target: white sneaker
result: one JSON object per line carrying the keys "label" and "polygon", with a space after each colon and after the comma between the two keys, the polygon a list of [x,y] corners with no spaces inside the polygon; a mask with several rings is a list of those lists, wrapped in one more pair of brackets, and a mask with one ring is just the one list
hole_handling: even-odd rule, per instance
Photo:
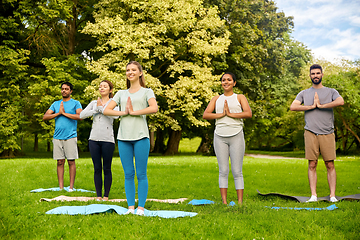
{"label": "white sneaker", "polygon": [[330,202],[334,202],[332,203],[337,202],[339,201],[335,198],[337,197],[331,197],[330,200]]}
{"label": "white sneaker", "polygon": [[128,211],[123,215],[134,214],[134,209],[128,209]]}
{"label": "white sneaker", "polygon": [[317,202],[317,196],[313,195],[312,195],[310,199],[305,202]]}
{"label": "white sneaker", "polygon": [[144,216],[144,210],[138,209],[137,210],[136,215],[140,216]]}
{"label": "white sneaker", "polygon": [[69,188],[68,192],[73,192],[74,190]]}

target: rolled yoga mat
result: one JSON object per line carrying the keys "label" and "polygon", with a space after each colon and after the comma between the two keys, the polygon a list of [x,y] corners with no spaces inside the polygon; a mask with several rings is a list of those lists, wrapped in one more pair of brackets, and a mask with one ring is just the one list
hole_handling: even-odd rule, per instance
{"label": "rolled yoga mat", "polygon": [[[303,203],[310,199],[310,197],[300,196],[293,196],[277,193],[271,193],[263,194],[258,191],[260,190],[257,190],[258,194],[262,196],[278,196],[289,199],[298,201]],[[360,200],[360,194],[355,194],[351,195],[348,195],[343,197],[339,196],[336,196],[336,197],[338,201],[345,200]],[[317,197],[318,201],[326,201],[330,202],[330,195],[323,197]]]}

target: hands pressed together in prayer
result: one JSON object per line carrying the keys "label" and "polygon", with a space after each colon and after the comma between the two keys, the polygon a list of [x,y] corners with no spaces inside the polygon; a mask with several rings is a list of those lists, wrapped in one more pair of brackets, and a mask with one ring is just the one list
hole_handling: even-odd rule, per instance
{"label": "hands pressed together in prayer", "polygon": [[231,117],[230,114],[231,114],[229,108],[227,101],[228,100],[225,100],[224,105],[223,116],[227,116]]}
{"label": "hands pressed together in prayer", "polygon": [[318,92],[315,92],[314,99],[314,103],[313,104],[314,108],[322,108],[322,105],[320,103],[319,97],[317,93]]}
{"label": "hands pressed together in prayer", "polygon": [[132,98],[128,97],[125,111],[126,116],[127,114],[132,115],[133,111],[134,113],[132,103],[131,100],[131,99]]}
{"label": "hands pressed together in prayer", "polygon": [[60,105],[59,114],[64,114],[65,112],[63,101],[61,101]]}

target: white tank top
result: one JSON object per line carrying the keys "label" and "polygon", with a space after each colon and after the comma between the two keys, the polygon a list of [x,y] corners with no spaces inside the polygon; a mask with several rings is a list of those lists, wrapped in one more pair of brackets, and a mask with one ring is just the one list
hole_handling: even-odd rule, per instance
{"label": "white tank top", "polygon": [[[223,117],[218,119],[216,119],[215,124],[216,125],[215,130],[215,134],[216,134],[222,137],[228,137],[233,136],[239,133],[243,128],[243,119],[237,118],[233,118],[226,116]],[[234,94],[230,96],[226,96],[223,94],[217,99],[215,109],[216,113],[222,113],[224,110],[224,104],[226,99],[229,107],[230,113],[238,113],[242,112],[241,104],[239,102],[237,98],[237,94]]]}

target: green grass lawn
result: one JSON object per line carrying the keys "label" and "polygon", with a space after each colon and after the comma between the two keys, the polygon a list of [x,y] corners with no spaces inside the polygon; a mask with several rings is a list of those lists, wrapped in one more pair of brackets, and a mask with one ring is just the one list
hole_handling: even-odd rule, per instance
{"label": "green grass lawn", "polygon": [[[155,217],[122,216],[115,213],[70,216],[66,215],[47,215],[45,212],[56,207],[94,204],[100,202],[39,202],[40,198],[52,198],[60,195],[96,197],[94,193],[66,192],[53,192],[29,193],[31,189],[57,187],[56,162],[45,155],[38,158],[34,154],[27,158],[9,159],[0,159],[0,184],[1,188],[0,199],[0,239],[7,239],[184,239],[360,239],[360,201],[341,201],[335,205],[339,208],[333,211],[273,210],[264,206],[295,207],[326,207],[332,204],[327,202],[301,203],[277,197],[263,197],[257,194],[256,189],[263,193],[275,192],[299,196],[310,196],[307,177],[307,161],[303,159],[268,159],[245,157],[243,169],[245,181],[244,206],[227,207],[222,204],[218,187],[218,168],[216,158],[197,155],[186,155],[169,157],[153,156],[149,158],[148,170],[149,188],[148,198],[166,199],[170,198],[207,199],[215,201],[214,205],[196,206],[187,205],[187,201],[181,204],[173,204],[148,202],[145,207],[150,210],[177,210],[197,212],[198,216],[172,219],[166,219]],[[342,196],[360,193],[360,157],[340,157],[336,162],[337,177],[337,195]],[[77,169],[75,188],[94,190],[92,160],[81,153],[82,158],[76,161]],[[124,187],[124,176],[119,157],[114,157],[113,162],[113,184],[109,198],[125,198]],[[325,166],[321,160],[318,167],[318,196],[325,196],[329,194]],[[228,199],[237,202],[232,178],[230,173]],[[69,184],[68,167],[66,163],[65,186]],[[126,207],[126,203],[109,203]]]}

